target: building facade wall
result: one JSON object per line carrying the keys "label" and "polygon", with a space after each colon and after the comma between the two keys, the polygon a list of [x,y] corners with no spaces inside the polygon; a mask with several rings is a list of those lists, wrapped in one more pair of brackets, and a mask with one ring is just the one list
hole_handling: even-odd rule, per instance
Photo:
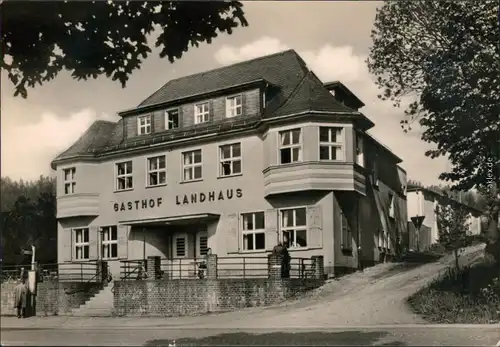
{"label": "building facade wall", "polygon": [[[145,151],[105,157],[96,162],[79,161],[58,166],[58,183],[57,188],[59,225],[58,254],[59,262],[75,261],[74,238],[73,229],[89,227],[89,261],[101,258],[99,228],[117,225],[117,258],[108,261],[114,277],[120,274],[120,260],[138,260],[148,256],[175,257],[171,236],[185,231],[177,225],[130,226],[137,222],[162,218],[174,219],[200,215],[217,215],[215,220],[206,221],[208,247],[218,256],[261,256],[270,251],[282,238],[280,222],[282,209],[307,208],[307,246],[290,250],[292,257],[310,258],[315,255],[324,255],[325,273],[333,273],[336,267],[356,268],[358,263],[357,245],[359,224],[363,260],[369,263],[378,261],[379,253],[391,247],[385,244],[379,246],[381,229],[386,239],[395,239],[394,232],[406,229],[396,222],[386,222],[389,190],[393,194],[397,213],[396,220],[406,221],[406,201],[401,190],[401,176],[395,163],[383,152],[375,157],[381,161],[380,181],[375,188],[366,188],[374,149],[368,149],[363,165],[355,164],[354,130],[350,124],[307,122],[290,125],[271,126],[264,134],[250,131],[239,135],[221,135],[216,143],[202,142],[149,148]],[[242,221],[241,213],[263,212],[265,216],[265,250],[243,251]],[[342,142],[343,158],[337,162],[319,162],[319,126],[343,127]],[[279,131],[301,128],[301,159],[299,163],[279,165]],[[242,173],[224,178],[220,176],[219,146],[241,143]],[[182,152],[202,150],[202,179],[188,182],[183,181]],[[147,187],[147,158],[166,155],[166,185]],[[116,163],[132,161],[133,189],[116,191]],[[348,216],[352,240],[352,252],[343,252],[341,248],[341,209]],[[64,169],[75,167],[75,194],[64,195]],[[309,176],[286,177],[308,165]],[[361,199],[358,207],[340,207],[356,200],[357,195]],[[192,258],[198,255],[193,247],[188,246],[186,257]],[[196,240],[188,240],[189,245],[193,245]]]}

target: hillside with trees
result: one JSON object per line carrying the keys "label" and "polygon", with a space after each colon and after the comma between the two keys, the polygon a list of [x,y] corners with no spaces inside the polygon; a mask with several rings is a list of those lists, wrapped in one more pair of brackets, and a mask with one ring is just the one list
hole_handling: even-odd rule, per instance
{"label": "hillside with trees", "polygon": [[32,257],[22,254],[22,250],[30,250],[33,244],[36,248],[36,260],[40,263],[57,263],[57,234],[55,178],[41,176],[37,181],[14,181],[7,177],[0,178],[0,212],[2,264],[7,265],[29,264]]}

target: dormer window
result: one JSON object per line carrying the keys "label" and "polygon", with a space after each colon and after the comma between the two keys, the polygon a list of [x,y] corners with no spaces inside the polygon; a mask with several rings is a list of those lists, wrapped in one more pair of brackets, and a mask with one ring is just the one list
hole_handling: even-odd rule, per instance
{"label": "dormer window", "polygon": [[333,89],[329,91],[332,96],[335,97],[336,94],[334,89]]}
{"label": "dormer window", "polygon": [[177,109],[173,109],[165,111],[165,129],[168,130],[174,129],[179,127],[179,110]]}
{"label": "dormer window", "polygon": [[138,135],[146,135],[151,133],[152,129],[152,122],[151,115],[145,115],[147,116],[142,116],[138,117]]}
{"label": "dormer window", "polygon": [[236,96],[228,97],[226,100],[226,117],[229,118],[242,115],[242,98],[241,94]]}
{"label": "dormer window", "polygon": [[209,102],[199,104],[195,105],[194,115],[195,117],[195,124],[199,124],[204,123],[209,121]]}

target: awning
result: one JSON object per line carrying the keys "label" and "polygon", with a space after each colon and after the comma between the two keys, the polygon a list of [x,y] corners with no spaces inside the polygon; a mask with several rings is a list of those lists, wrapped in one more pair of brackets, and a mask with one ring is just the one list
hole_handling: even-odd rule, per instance
{"label": "awning", "polygon": [[218,214],[205,213],[203,214],[196,214],[177,216],[166,217],[158,218],[154,218],[135,220],[131,220],[119,221],[120,224],[132,226],[140,226],[145,227],[160,226],[186,224],[194,224],[207,222],[215,220],[221,216]]}

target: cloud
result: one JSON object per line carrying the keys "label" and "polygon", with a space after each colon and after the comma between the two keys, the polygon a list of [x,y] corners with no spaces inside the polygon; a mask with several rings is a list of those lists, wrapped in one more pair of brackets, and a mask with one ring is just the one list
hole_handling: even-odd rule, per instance
{"label": "cloud", "polygon": [[36,179],[42,174],[51,175],[50,162],[55,156],[72,145],[77,138],[83,134],[96,119],[118,120],[106,114],[97,115],[92,109],[85,109],[63,118],[49,112],[43,113],[37,122],[29,124],[18,124],[2,120],[1,153],[1,162],[2,176],[8,176],[14,179],[25,179],[29,180]]}
{"label": "cloud", "polygon": [[[399,123],[403,118],[403,108],[395,108],[390,102],[378,100],[379,91],[367,69],[366,56],[356,54],[351,46],[334,46],[326,44],[316,50],[298,51],[310,69],[316,73],[324,82],[339,80],[355,93],[367,105],[360,110],[375,123],[375,127],[368,132],[403,159],[402,165],[407,171],[410,178],[421,181],[425,184],[444,183],[437,180],[440,173],[449,169],[449,164],[445,158],[432,159],[425,157],[424,152],[434,146],[420,140],[420,130],[417,124],[414,131],[406,135],[402,130]],[[266,36],[240,47],[224,46],[215,53],[215,60],[222,65],[226,65],[281,51],[292,48],[278,39]]]}

